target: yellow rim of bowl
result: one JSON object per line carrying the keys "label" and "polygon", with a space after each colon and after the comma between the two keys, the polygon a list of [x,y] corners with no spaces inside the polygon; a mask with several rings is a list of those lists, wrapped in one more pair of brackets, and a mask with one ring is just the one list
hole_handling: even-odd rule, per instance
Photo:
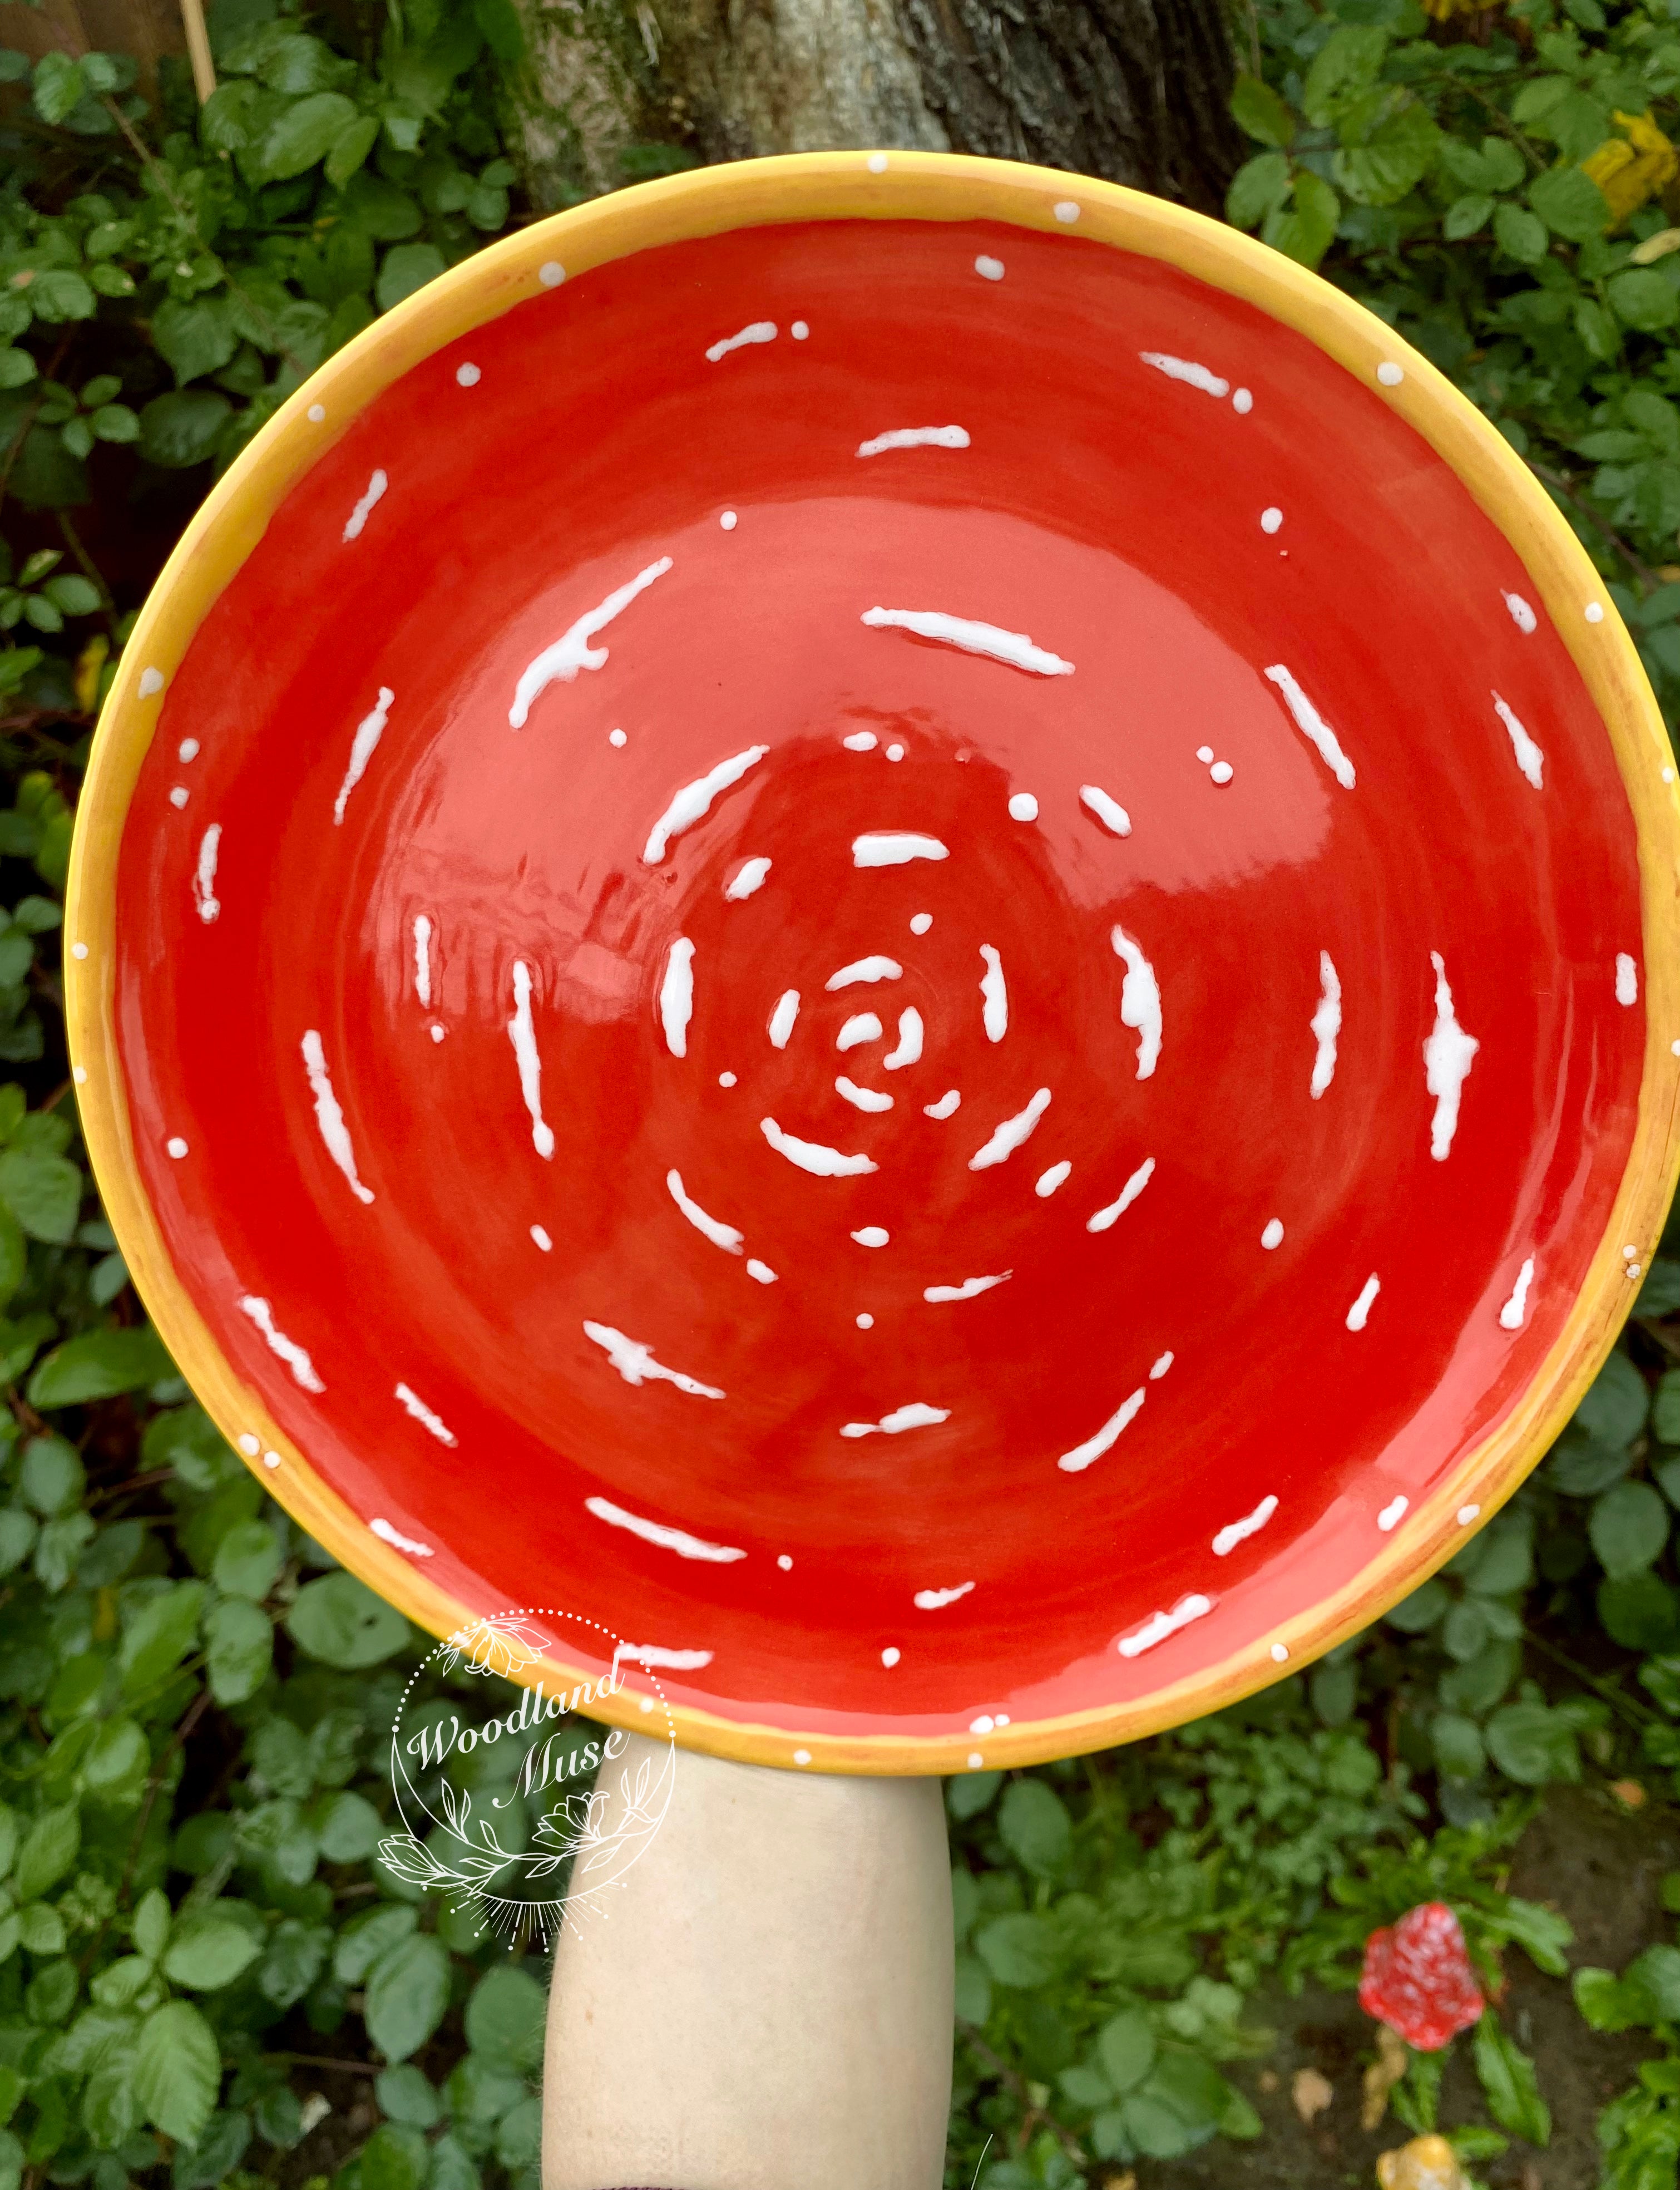
{"label": "yellow rim of bowl", "polygon": [[[254,548],[286,495],[379,393],[437,350],[551,287],[640,251],[746,227],[845,218],[989,222],[1095,241],[1172,265],[1297,331],[1369,387],[1434,448],[1516,552],[1603,715],[1635,818],[1641,881],[1646,1048],[1636,1130],[1611,1219],[1562,1334],[1503,1421],[1387,1537],[1363,1570],[1330,1597],[1216,1665],[1130,1702],[973,1734],[839,1736],[738,1721],[693,1707],[671,1705],[680,1743],[741,1762],[852,1773],[942,1773],[1023,1765],[1143,1737],[1227,1705],[1281,1676],[1274,1645],[1297,1667],[1360,1631],[1423,1580],[1465,1538],[1461,1510],[1496,1511],[1558,1433],[1598,1372],[1632,1302],[1623,1245],[1650,1259],[1680,1166],[1680,803],[1666,729],[1632,641],[1586,553],[1515,452],[1464,396],[1382,321],[1314,274],[1215,221],[1118,186],[1041,168],[952,155],[848,152],[789,156],[689,173],[592,201],[489,246],[387,315],[325,364],[254,439],[197,511],[142,611],[102,712],[81,800],[67,887],[66,1020],[86,1140],[110,1219],[141,1296],[192,1388],[231,1443],[252,1433],[280,1466],[252,1468],[294,1518],[346,1567],[433,1635],[446,1636],[477,1617],[374,1535],[278,1428],[223,1355],[177,1273],[136,1167],[114,1023],[115,904],[119,843],[166,690],[206,615]],[[633,1729],[642,1722],[639,1693],[628,1689],[591,1707],[593,1715]],[[542,1660],[520,1676],[553,1692],[589,1677],[577,1668]]]}

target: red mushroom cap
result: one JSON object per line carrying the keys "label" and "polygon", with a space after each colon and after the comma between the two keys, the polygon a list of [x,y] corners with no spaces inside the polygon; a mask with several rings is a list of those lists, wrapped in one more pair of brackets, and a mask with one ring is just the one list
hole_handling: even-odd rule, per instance
{"label": "red mushroom cap", "polygon": [[1472,2026],[1480,2017],[1485,2005],[1468,1956],[1462,1926],[1451,1907],[1434,1901],[1414,1907],[1394,1925],[1373,1931],[1367,1939],[1359,1997],[1365,2011],[1396,2031],[1410,2045],[1424,2051],[1440,2051],[1460,2030]]}

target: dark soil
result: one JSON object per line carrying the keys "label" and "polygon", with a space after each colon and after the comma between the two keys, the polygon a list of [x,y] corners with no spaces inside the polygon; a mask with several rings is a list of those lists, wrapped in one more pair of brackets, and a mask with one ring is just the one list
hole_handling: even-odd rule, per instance
{"label": "dark soil", "polygon": [[[1299,2000],[1262,1996],[1252,2011],[1277,2031],[1277,2045],[1267,2058],[1230,2071],[1265,2121],[1265,2136],[1241,2149],[1222,2141],[1182,2161],[1140,2164],[1136,2190],[1372,2190],[1377,2155],[1406,2142],[1411,2133],[1390,2116],[1374,2134],[1360,2128],[1361,2074],[1375,2057],[1371,2025],[1352,1995],[1309,1989]],[[1620,1970],[1646,1945],[1672,1935],[1659,1893],[1664,1873],[1680,1867],[1680,1813],[1656,1804],[1631,1814],[1600,1791],[1556,1790],[1519,1846],[1509,1885],[1513,1893],[1558,1908],[1575,1928],[1570,1964]],[[1553,2114],[1553,2137],[1544,2152],[1519,2143],[1478,2171],[1493,2190],[1594,2190],[1601,2172],[1595,2120],[1604,2102],[1626,2086],[1650,2045],[1639,2031],[1611,2037],[1592,2033],[1575,2010],[1567,1980],[1545,1977],[1517,1949],[1507,1955],[1508,1989],[1500,2011],[1513,2035],[1536,2058],[1541,2087]],[[1442,2127],[1486,2119],[1464,2040],[1458,2041],[1442,2088]],[[1333,2102],[1307,2127],[1290,2102],[1293,2079],[1301,2068],[1316,2069],[1333,2088]]]}

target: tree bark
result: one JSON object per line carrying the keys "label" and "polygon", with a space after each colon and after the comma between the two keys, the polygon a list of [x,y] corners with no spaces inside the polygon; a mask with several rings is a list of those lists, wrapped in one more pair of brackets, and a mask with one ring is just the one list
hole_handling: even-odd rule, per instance
{"label": "tree bark", "polygon": [[837,148],[951,150],[1029,162],[1106,178],[1217,214],[1244,145],[1226,107],[1233,68],[1221,0],[514,0],[526,27],[528,56],[511,94],[512,118],[535,201],[546,210],[618,186],[659,162],[659,146],[682,146],[709,162],[782,152]]}

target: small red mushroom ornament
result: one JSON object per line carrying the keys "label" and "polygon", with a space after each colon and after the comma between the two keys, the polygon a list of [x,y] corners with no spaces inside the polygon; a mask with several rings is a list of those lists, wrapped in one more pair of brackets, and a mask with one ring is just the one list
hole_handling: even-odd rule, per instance
{"label": "small red mushroom ornament", "polygon": [[1375,1929],[1367,1938],[1359,1998],[1367,2014],[1396,2031],[1411,2047],[1426,2051],[1440,2051],[1460,2030],[1473,2025],[1481,2016],[1485,2003],[1468,1959],[1462,1926],[1450,1906],[1433,1901],[1413,1908],[1392,1926]]}

